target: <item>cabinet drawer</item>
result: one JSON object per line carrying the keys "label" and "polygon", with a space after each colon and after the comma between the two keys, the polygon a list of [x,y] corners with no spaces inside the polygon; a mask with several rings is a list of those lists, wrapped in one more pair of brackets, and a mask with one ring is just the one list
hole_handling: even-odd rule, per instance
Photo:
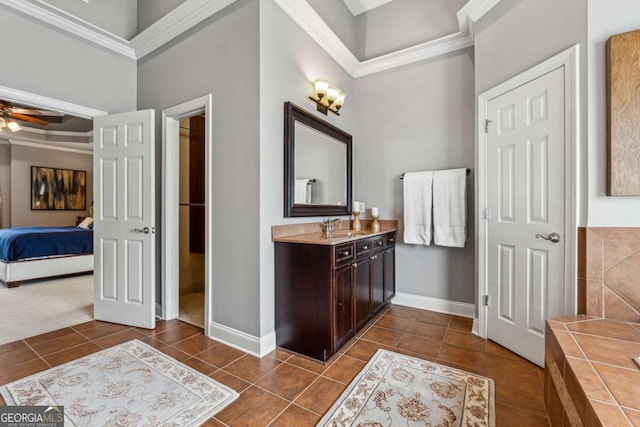
{"label": "cabinet drawer", "polygon": [[384,236],[381,235],[371,239],[372,243],[373,250],[375,250],[380,249],[385,247],[385,241]]}
{"label": "cabinet drawer", "polygon": [[338,245],[334,247],[334,257],[336,266],[352,261],[354,258],[354,247],[353,243],[348,243],[346,244]]}
{"label": "cabinet drawer", "polygon": [[367,254],[371,252],[373,248],[373,244],[372,239],[363,239],[355,242],[356,248],[356,256],[359,257],[359,256]]}
{"label": "cabinet drawer", "polygon": [[395,245],[396,235],[395,231],[391,233],[387,233],[385,236],[386,246],[390,246]]}

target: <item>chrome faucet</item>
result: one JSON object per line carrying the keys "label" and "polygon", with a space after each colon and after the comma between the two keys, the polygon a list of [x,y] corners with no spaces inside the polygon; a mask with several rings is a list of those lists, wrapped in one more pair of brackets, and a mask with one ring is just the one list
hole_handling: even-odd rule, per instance
{"label": "chrome faucet", "polygon": [[338,218],[333,218],[335,219],[326,219],[323,221],[322,228],[323,231],[327,237],[330,237],[331,235],[335,230],[335,222],[339,223],[342,221]]}

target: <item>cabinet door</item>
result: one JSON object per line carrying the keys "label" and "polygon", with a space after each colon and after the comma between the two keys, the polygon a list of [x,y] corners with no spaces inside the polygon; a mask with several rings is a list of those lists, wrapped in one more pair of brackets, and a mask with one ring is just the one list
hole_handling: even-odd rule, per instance
{"label": "cabinet door", "polygon": [[371,273],[370,269],[371,261],[369,257],[365,257],[356,261],[353,266],[355,281],[355,321],[356,329],[358,329],[369,320],[371,311],[371,304],[370,283]]}
{"label": "cabinet door", "polygon": [[395,245],[387,248],[384,252],[384,301],[389,302],[395,295]]}
{"label": "cabinet door", "polygon": [[371,257],[371,301],[373,314],[377,313],[383,305],[385,301],[384,284],[384,251],[377,251]]}
{"label": "cabinet door", "polygon": [[352,267],[349,265],[335,270],[335,290],[333,302],[334,308],[334,338],[333,342],[334,346],[333,351],[335,351],[354,335],[353,298],[353,288]]}

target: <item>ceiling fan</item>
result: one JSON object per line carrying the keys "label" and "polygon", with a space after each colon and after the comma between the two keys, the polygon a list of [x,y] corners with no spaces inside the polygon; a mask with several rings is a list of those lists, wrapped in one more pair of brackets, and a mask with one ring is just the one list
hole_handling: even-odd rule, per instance
{"label": "ceiling fan", "polygon": [[[19,131],[19,125],[10,119],[33,123],[44,126],[48,125],[51,123],[62,123],[65,114],[59,112],[44,110],[27,108],[0,101],[0,129],[5,126],[9,127],[13,131],[17,125]],[[11,126],[13,122],[15,125]]]}

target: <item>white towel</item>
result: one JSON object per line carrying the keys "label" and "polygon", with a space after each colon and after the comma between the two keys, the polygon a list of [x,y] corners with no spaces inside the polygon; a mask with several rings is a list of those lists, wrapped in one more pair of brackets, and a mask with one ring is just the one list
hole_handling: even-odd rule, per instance
{"label": "white towel", "polygon": [[295,181],[294,200],[294,204],[311,204],[311,192],[310,179],[296,179]]}
{"label": "white towel", "polygon": [[403,180],[404,196],[404,243],[411,244],[430,245],[432,220],[431,210],[432,206],[432,193],[433,171],[427,171],[423,172],[405,173]]}
{"label": "white towel", "polygon": [[466,240],[466,169],[450,169],[452,170],[436,171],[433,178],[433,212],[434,244],[443,246],[458,247],[464,247]]}

